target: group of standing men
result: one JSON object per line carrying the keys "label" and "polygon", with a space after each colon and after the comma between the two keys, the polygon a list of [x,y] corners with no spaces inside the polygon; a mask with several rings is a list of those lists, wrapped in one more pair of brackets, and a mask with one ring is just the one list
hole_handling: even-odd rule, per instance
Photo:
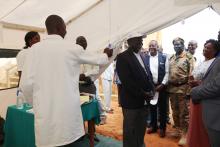
{"label": "group of standing men", "polygon": [[129,47],[126,51],[118,55],[116,66],[117,71],[122,84],[122,87],[120,93],[120,100],[122,108],[124,120],[123,123],[123,139],[124,147],[141,147],[145,145],[143,140],[146,128],[147,112],[146,108],[150,106],[150,113],[151,119],[150,126],[147,131],[147,133],[154,133],[159,129],[160,138],[165,136],[166,128],[168,104],[168,97],[170,98],[173,115],[174,123],[177,130],[180,130],[181,139],[179,141],[179,145],[184,145],[186,142],[186,134],[188,126],[188,120],[189,114],[187,97],[189,93],[188,79],[192,71],[194,64],[194,59],[191,53],[185,51],[184,40],[180,38],[174,38],[173,43],[175,54],[168,58],[166,55],[158,51],[159,47],[157,41],[153,40],[149,42],[149,54],[141,53],[143,35],[139,34],[135,34],[130,36],[127,41]]}
{"label": "group of standing men", "polygon": [[147,109],[150,104],[150,110],[151,120],[150,127],[147,133],[152,133],[157,131],[158,127],[157,114],[157,108],[159,108],[159,120],[160,124],[159,129],[159,133],[160,137],[164,137],[166,129],[167,103],[166,88],[168,81],[168,64],[167,57],[163,54],[158,52],[158,45],[157,41],[153,40],[149,43],[149,55],[141,52],[143,35],[138,33],[130,35],[127,41],[129,47],[126,51],[118,55],[117,59],[116,68],[118,74],[121,81],[121,88],[119,93],[120,97],[120,103],[121,103],[124,120],[123,121],[123,147],[144,147],[144,137],[147,125],[146,118],[147,120]]}
{"label": "group of standing men", "polygon": [[[135,33],[129,37],[127,41],[128,45],[128,49],[122,53],[118,55],[116,67],[121,82],[120,95],[120,102],[122,107],[123,117],[123,147],[145,147],[144,138],[146,127],[147,112],[146,108],[150,105],[151,119],[150,127],[146,133],[152,133],[157,132],[159,121],[159,134],[161,138],[165,136],[167,116],[167,99],[170,99],[174,124],[176,131],[173,135],[180,136],[179,145],[186,145],[186,138],[189,122],[189,99],[192,98],[193,103],[201,102],[203,111],[203,121],[207,131],[211,146],[216,147],[220,145],[219,137],[220,133],[219,127],[220,125],[217,113],[220,113],[219,106],[219,64],[218,63],[220,59],[216,57],[215,61],[210,66],[202,80],[202,84],[192,89],[189,84],[194,67],[198,65],[201,55],[200,57],[195,54],[195,51],[197,47],[197,42],[193,40],[189,42],[187,51],[185,48],[183,39],[178,37],[173,40],[173,46],[176,53],[168,57],[158,51],[158,46],[157,41],[153,40],[149,43],[149,55],[141,52],[143,35]],[[208,50],[213,50],[214,46],[207,48],[205,45],[203,52],[208,52]],[[156,117],[158,113],[160,117]],[[157,104],[154,103],[156,99]]]}

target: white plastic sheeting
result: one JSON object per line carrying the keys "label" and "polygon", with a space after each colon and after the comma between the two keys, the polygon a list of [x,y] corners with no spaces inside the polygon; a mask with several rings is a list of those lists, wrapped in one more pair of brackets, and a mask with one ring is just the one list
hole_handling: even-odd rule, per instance
{"label": "white plastic sheeting", "polygon": [[[77,36],[82,35],[86,37],[88,42],[88,50],[101,52],[110,43],[114,45],[119,45],[131,32],[151,33],[171,25],[192,15],[210,6],[220,13],[220,0],[61,0],[6,0],[0,0],[0,20],[3,25],[3,29],[0,42],[0,47],[10,46],[14,48],[22,48],[24,43],[23,37],[27,30],[18,30],[20,25],[24,27],[32,27],[45,28],[44,23],[47,16],[52,14],[56,14],[61,16],[67,24],[67,34],[66,38],[74,43]],[[13,24],[18,29],[13,29]],[[10,24],[11,28],[7,28],[8,24]],[[41,34],[41,38],[45,37]],[[115,51],[116,54],[119,51]]]}
{"label": "white plastic sheeting", "polygon": [[83,12],[92,5],[98,1],[99,0],[0,0],[0,15],[1,21],[16,24],[28,26],[40,27],[44,27],[44,22],[47,16],[52,14],[56,14],[61,16],[66,22],[76,16]]}
{"label": "white plastic sheeting", "polygon": [[177,22],[198,12],[209,6],[203,3],[195,5],[177,6],[174,0],[165,0],[161,1],[153,0],[140,0],[136,1],[130,0],[106,0],[101,3],[87,13],[86,13],[68,25],[68,38],[74,38],[79,35],[85,35],[89,42],[89,47],[94,50],[98,50],[104,47],[109,43],[115,42],[119,42],[126,38],[127,34],[134,32],[151,33],[166,27]]}
{"label": "white plastic sheeting", "polygon": [[[44,22],[47,16],[51,14],[56,14],[61,16],[67,22],[71,21],[68,25],[68,31],[67,38],[74,42],[75,38],[79,35],[84,35],[88,41],[90,50],[100,50],[107,46],[110,43],[116,43],[120,42],[130,33],[136,31],[144,33],[150,33],[166,27],[198,12],[211,5],[217,12],[220,12],[220,0],[162,0],[164,1],[156,0],[99,0],[36,0],[0,0],[0,22],[14,24],[19,25],[35,27],[44,28]],[[3,33],[3,43],[6,44],[15,43],[10,39],[5,38],[7,35]],[[14,40],[16,42],[23,42],[23,38]],[[16,30],[14,30],[15,33],[10,35],[16,35]],[[10,42],[6,41],[10,40]]]}
{"label": "white plastic sheeting", "polygon": [[[216,3],[213,5],[212,6],[215,11],[219,14],[220,14],[220,2]],[[218,0],[218,1],[219,1],[220,0]]]}

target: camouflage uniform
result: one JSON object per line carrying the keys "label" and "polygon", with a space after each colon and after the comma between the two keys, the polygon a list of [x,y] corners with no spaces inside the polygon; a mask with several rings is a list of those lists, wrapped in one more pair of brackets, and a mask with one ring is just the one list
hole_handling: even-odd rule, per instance
{"label": "camouflage uniform", "polygon": [[188,126],[189,114],[188,107],[189,103],[186,97],[189,92],[190,88],[188,84],[188,79],[193,69],[194,63],[194,59],[192,55],[183,51],[178,57],[176,55],[172,55],[169,60],[169,81],[168,87],[169,97],[171,102],[171,106],[173,113],[173,118],[175,126],[181,130],[182,132],[186,133]]}

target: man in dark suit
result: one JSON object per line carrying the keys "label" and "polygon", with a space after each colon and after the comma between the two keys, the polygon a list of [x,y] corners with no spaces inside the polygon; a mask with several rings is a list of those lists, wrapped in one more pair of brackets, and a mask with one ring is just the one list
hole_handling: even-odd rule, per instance
{"label": "man in dark suit", "polygon": [[[166,55],[159,52],[158,51],[159,45],[158,47],[158,42],[155,40],[151,40],[149,44],[149,55],[146,55],[145,62],[149,68],[152,74],[154,84],[156,88],[156,92],[158,92],[158,97],[153,98],[158,100],[159,101],[155,100],[155,102],[150,101],[150,112],[151,118],[150,127],[147,131],[148,134],[153,133],[157,131],[158,127],[157,123],[159,121],[160,124],[159,129],[159,133],[160,137],[165,137],[166,126],[167,114],[167,97],[166,86],[168,82],[168,61]],[[159,115],[159,119],[157,122],[157,108],[158,108]]]}
{"label": "man in dark suit", "polygon": [[144,36],[138,33],[134,33],[128,37],[127,42],[129,46],[127,50],[120,54],[118,56],[116,64],[116,69],[118,73],[122,85],[120,93],[121,104],[123,115],[123,147],[143,147],[145,146],[144,142],[144,138],[146,129],[146,118],[147,112],[146,108],[145,103],[153,98],[154,94],[154,86],[152,80],[151,74],[147,66],[144,65],[142,58],[140,54],[140,49],[142,48],[143,42],[142,44],[143,39],[141,38]]}
{"label": "man in dark suit", "polygon": [[[192,100],[195,104],[196,103],[201,101],[202,105],[202,111],[203,121],[207,129],[208,134],[210,142],[212,147],[220,147],[220,59],[218,56],[213,62],[204,76],[202,84],[192,89],[191,94]],[[220,48],[219,42],[215,41],[217,42],[212,46],[217,49],[219,54]]]}

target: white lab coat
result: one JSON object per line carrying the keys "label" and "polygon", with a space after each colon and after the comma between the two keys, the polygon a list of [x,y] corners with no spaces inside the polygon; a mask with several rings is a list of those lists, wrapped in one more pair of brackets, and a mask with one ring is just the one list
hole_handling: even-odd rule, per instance
{"label": "white lab coat", "polygon": [[80,64],[108,64],[108,58],[106,54],[89,53],[83,50],[82,47],[71,42],[67,42],[61,37],[57,35],[49,35],[47,38],[38,43],[33,45],[29,50],[26,63],[22,74],[20,86],[26,98],[33,98],[33,106],[35,117],[35,137],[37,147],[50,147],[59,146],[71,143],[75,141],[79,138],[84,135],[84,131],[82,115],[80,104],[79,85]]}
{"label": "white lab coat", "polygon": [[114,66],[112,62],[105,70],[102,74],[101,77],[103,79],[111,81],[113,80],[114,72]]}
{"label": "white lab coat", "polygon": [[26,57],[28,50],[29,49],[24,49],[22,50],[18,53],[16,57],[17,65],[17,69],[18,71],[22,71],[25,63]]}
{"label": "white lab coat", "polygon": [[105,107],[108,112],[111,108],[111,104],[112,88],[113,78],[114,72],[114,68],[113,63],[111,63],[106,70],[102,73],[101,78],[102,78],[102,82],[104,97]]}

